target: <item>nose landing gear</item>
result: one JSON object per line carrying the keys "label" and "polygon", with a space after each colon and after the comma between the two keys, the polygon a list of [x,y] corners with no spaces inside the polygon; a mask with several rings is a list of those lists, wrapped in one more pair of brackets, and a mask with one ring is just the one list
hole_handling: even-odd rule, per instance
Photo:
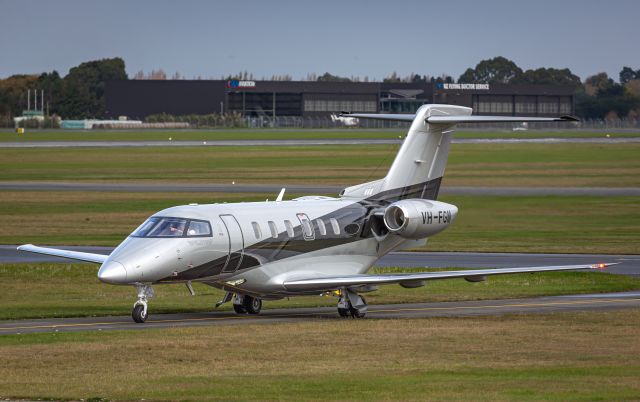
{"label": "nose landing gear", "polygon": [[341,290],[340,294],[340,298],[338,304],[338,312],[340,316],[345,318],[350,316],[354,318],[364,318],[367,312],[368,308],[365,298],[345,288]]}
{"label": "nose landing gear", "polygon": [[146,302],[136,302],[142,304],[138,304],[134,305],[134,307],[132,311],[132,316],[133,320],[137,323],[143,323],[146,321],[147,315],[147,306]]}
{"label": "nose landing gear", "polygon": [[146,320],[148,315],[147,304],[147,299],[154,297],[154,292],[151,285],[143,284],[137,284],[136,287],[138,294],[138,300],[134,304],[132,312],[132,316],[133,320],[137,323],[144,323]]}

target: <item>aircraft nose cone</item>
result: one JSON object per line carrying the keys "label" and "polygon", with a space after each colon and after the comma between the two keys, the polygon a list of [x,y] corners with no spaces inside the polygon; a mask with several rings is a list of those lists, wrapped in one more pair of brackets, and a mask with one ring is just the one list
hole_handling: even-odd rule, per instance
{"label": "aircraft nose cone", "polygon": [[99,280],[106,283],[115,284],[123,284],[126,280],[127,274],[126,270],[123,265],[118,262],[114,261],[107,261],[101,266],[99,270],[98,275]]}

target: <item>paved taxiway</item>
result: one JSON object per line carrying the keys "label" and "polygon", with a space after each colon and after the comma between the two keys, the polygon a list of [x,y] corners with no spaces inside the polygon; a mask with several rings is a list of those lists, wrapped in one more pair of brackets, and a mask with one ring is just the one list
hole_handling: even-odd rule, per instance
{"label": "paved taxiway", "polygon": [[[393,252],[380,259],[376,265],[380,267],[398,266],[420,268],[444,268],[448,267],[481,268],[498,268],[555,265],[565,265],[588,264],[603,262],[619,264],[607,268],[607,272],[630,275],[640,275],[640,255],[612,255],[590,254],[548,254],[526,253],[483,253],[461,252]],[[70,262],[70,260],[56,257],[20,252],[16,250],[17,245],[0,245],[0,263]],[[60,248],[99,254],[109,254],[113,248],[109,247],[81,246],[53,246]]]}
{"label": "paved taxiway", "polygon": [[[186,313],[180,314],[151,314],[145,324],[135,324],[129,316],[47,319],[8,321],[0,321],[0,335],[51,332],[67,332],[109,330],[120,330],[223,325],[257,324],[307,321],[314,320],[340,320],[335,307],[313,308],[279,309],[268,310],[268,305],[259,316],[237,315],[232,312]],[[520,299],[425,303],[416,304],[370,305],[367,317],[377,319],[479,316],[513,314],[547,313],[567,311],[604,310],[627,308],[640,308],[640,292],[547,297]]]}
{"label": "paved taxiway", "polygon": [[[303,146],[344,145],[375,145],[400,144],[401,139],[342,138],[344,139],[303,139],[281,140],[208,140],[196,141],[190,140],[186,141],[176,140],[146,141],[148,140],[124,141],[113,140],[107,141],[94,140],[76,141],[6,141],[0,142],[0,148],[54,148],[87,147],[111,148],[124,147],[163,147],[208,146],[212,147],[235,146]],[[603,136],[594,138],[521,138],[475,139],[461,138],[453,139],[453,143],[466,143],[470,144],[487,143],[541,143],[545,144],[566,143],[640,143],[640,137],[621,137],[607,138]]]}
{"label": "paved taxiway", "polygon": [[[9,334],[45,332],[62,332],[96,330],[144,329],[153,328],[262,323],[294,322],[304,320],[339,319],[334,308],[268,309],[268,301],[261,316],[237,315],[231,312],[220,312],[169,314],[152,314],[144,325],[134,324],[129,316],[0,321],[0,334]],[[442,316],[458,316],[542,313],[566,311],[598,310],[640,307],[640,292],[626,292],[622,293],[564,296],[503,300],[386,305],[370,305],[370,318],[420,318]],[[463,253],[441,252],[396,252],[383,257],[376,266],[401,266],[421,268],[458,267],[479,268],[577,264],[603,262],[617,262],[620,264],[607,268],[608,272],[631,275],[640,275],[640,255],[535,254],[515,253]],[[68,260],[48,256],[17,252],[14,245],[1,245],[0,250],[0,263],[23,262],[63,262]],[[64,248],[94,253],[109,254],[112,247],[58,246]]]}
{"label": "paved taxiway", "polygon": [[[276,195],[283,186],[287,189],[287,194],[330,194],[337,195],[345,186],[274,185],[266,184],[200,184],[160,183],[103,183],[81,182],[15,182],[5,181],[0,183],[0,191],[93,191],[116,192],[198,192],[221,193],[263,193]],[[448,186],[441,189],[440,194],[449,195],[477,195],[522,196],[549,195],[574,196],[586,195],[593,196],[640,196],[640,188],[636,187],[492,187],[462,186]]]}

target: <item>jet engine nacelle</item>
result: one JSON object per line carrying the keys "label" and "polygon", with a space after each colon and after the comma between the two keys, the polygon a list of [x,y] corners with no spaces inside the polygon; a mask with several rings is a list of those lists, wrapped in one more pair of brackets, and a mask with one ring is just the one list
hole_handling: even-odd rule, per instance
{"label": "jet engine nacelle", "polygon": [[384,222],[388,230],[393,233],[402,237],[412,239],[419,239],[429,237],[440,232],[450,225],[457,215],[458,209],[456,206],[442,202],[419,199],[407,199],[393,203],[386,208],[384,214]]}

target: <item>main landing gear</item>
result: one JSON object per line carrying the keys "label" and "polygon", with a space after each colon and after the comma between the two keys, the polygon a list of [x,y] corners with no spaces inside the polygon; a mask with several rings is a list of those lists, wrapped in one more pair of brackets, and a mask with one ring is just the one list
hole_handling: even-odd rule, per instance
{"label": "main landing gear", "polygon": [[147,304],[147,299],[154,297],[154,292],[151,285],[142,284],[138,284],[136,287],[138,294],[138,300],[134,304],[132,312],[132,316],[133,320],[137,323],[144,323],[146,320],[148,315]]}
{"label": "main landing gear", "polygon": [[362,318],[366,315],[368,308],[365,298],[345,288],[340,291],[338,306],[338,312],[341,317],[345,317]]}
{"label": "main landing gear", "polygon": [[242,295],[236,294],[233,301],[233,305],[234,311],[238,314],[259,314],[261,310],[262,304],[262,300],[259,298],[246,295]]}

